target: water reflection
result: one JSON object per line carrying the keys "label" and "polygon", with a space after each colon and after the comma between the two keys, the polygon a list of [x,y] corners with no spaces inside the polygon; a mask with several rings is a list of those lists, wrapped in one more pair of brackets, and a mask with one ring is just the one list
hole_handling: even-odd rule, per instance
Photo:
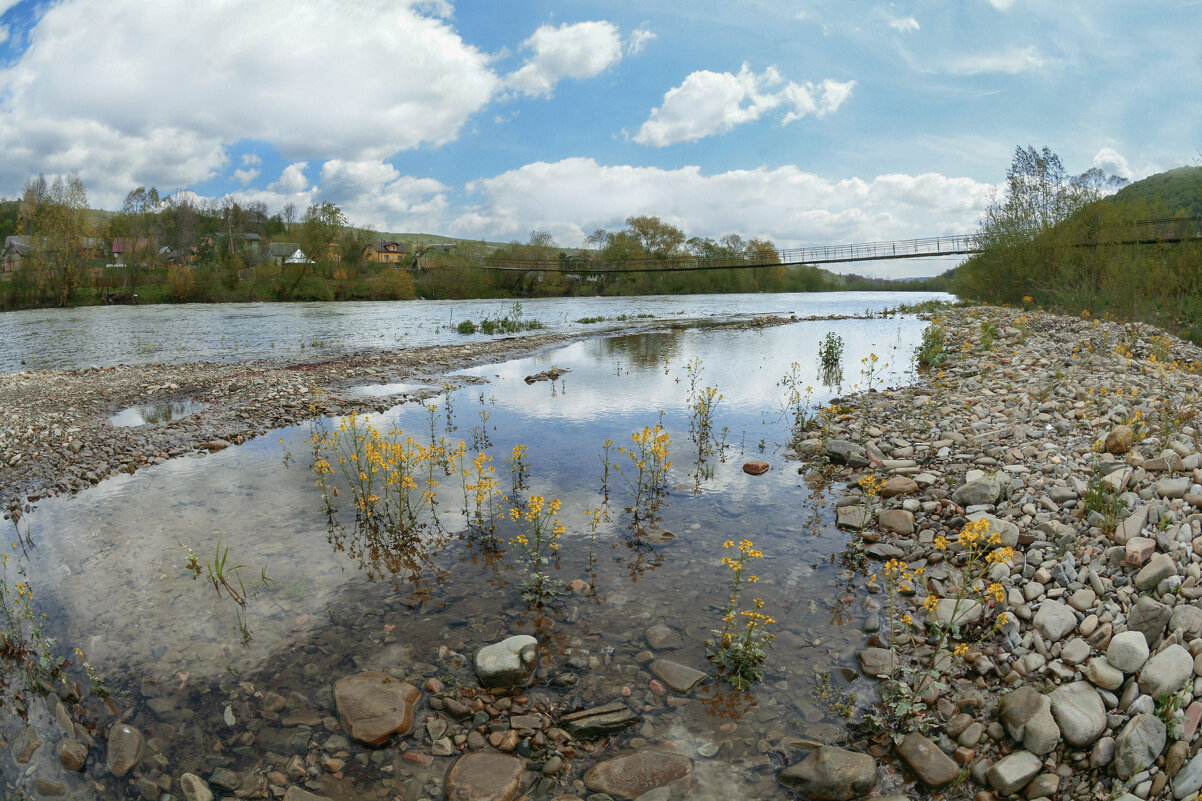
{"label": "water reflection", "polygon": [[[307,452],[311,431],[301,426],[258,439],[203,458],[180,459],[110,481],[77,496],[47,500],[27,519],[39,548],[30,551],[30,572],[60,643],[81,644],[135,724],[156,726],[173,715],[220,722],[231,678],[306,701],[319,720],[330,681],[351,670],[376,668],[473,685],[466,653],[512,633],[537,633],[544,646],[544,668],[537,687],[565,707],[607,703],[621,687],[649,711],[640,737],[694,746],[721,745],[709,786],[728,795],[776,796],[769,763],[755,744],[762,739],[774,748],[798,735],[793,720],[817,727],[830,717],[805,699],[816,673],[854,662],[862,606],[837,561],[847,542],[830,524],[832,515],[780,451],[792,436],[780,379],[797,361],[800,381],[819,383],[811,345],[829,327],[842,332],[850,359],[916,345],[921,323],[901,320],[861,327],[861,321],[798,324],[760,331],[681,332],[614,349],[599,340],[472,371],[490,385],[447,391],[431,410],[411,403],[365,419],[380,431],[398,430],[435,456],[412,474],[420,494],[434,478],[438,509],[411,526],[361,514],[347,478],[338,472],[339,504],[332,508],[304,460],[281,470],[281,454]],[[713,679],[691,695],[663,697],[650,692],[645,652],[713,673],[704,650],[724,606],[723,540],[750,538],[766,553],[756,590],[780,625],[760,684],[742,694]],[[502,494],[517,507],[536,496],[562,499],[560,549],[545,569],[565,590],[533,604],[521,598],[530,566],[509,541],[524,529],[508,517]],[[272,582],[247,598],[243,616],[254,642],[239,646],[237,613],[188,575],[184,545],[207,557],[219,541],[230,546],[230,558],[255,574],[262,565]],[[640,506],[636,463],[616,448],[639,449],[630,435],[659,424],[669,433],[662,484]],[[707,453],[692,436],[687,364],[695,358],[705,367],[700,387],[717,387]],[[213,744],[193,737],[192,728],[161,728],[163,752],[180,768],[198,764]],[[524,378],[554,365],[572,368],[560,381],[526,384]],[[241,771],[263,758],[257,744],[229,758]],[[753,456],[769,461],[770,471],[753,477],[741,465]],[[737,721],[738,734],[720,728]]]}
{"label": "water reflection", "polygon": [[197,401],[181,401],[156,404],[142,405],[127,408],[109,417],[107,422],[116,427],[158,426],[186,416],[206,408],[209,404]]}

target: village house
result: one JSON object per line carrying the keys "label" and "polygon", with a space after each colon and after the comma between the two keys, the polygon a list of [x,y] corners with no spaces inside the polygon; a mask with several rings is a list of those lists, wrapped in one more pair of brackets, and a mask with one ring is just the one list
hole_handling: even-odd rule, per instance
{"label": "village house", "polygon": [[363,261],[369,263],[383,263],[398,264],[409,260],[410,254],[406,246],[394,241],[387,242],[376,242],[365,246],[363,252]]}

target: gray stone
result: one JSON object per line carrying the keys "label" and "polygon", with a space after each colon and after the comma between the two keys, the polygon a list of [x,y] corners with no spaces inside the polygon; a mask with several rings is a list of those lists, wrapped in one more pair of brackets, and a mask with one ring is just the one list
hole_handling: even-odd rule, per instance
{"label": "gray stone", "polygon": [[1142,714],[1132,717],[1116,738],[1115,765],[1117,775],[1122,779],[1128,779],[1151,765],[1157,758],[1165,746],[1167,735],[1165,724],[1154,715]]}
{"label": "gray stone", "polygon": [[1180,629],[1183,634],[1185,643],[1202,636],[1202,609],[1194,603],[1179,603],[1173,607],[1168,626],[1168,631],[1173,632]]}
{"label": "gray stone", "polygon": [[1073,611],[1063,603],[1053,600],[1046,600],[1040,606],[1034,617],[1033,623],[1047,642],[1053,642],[1061,640],[1076,627],[1077,621]]}
{"label": "gray stone", "polygon": [[634,726],[641,722],[641,718],[636,715],[621,701],[614,701],[604,705],[567,714],[560,718],[560,726],[573,737],[580,739],[587,739],[618,732]]}
{"label": "gray stone", "polygon": [[955,780],[959,774],[959,769],[955,762],[936,746],[931,740],[920,734],[911,731],[895,749],[899,756],[924,785],[931,789],[938,789],[946,786]]}
{"label": "gray stone", "polygon": [[907,536],[913,534],[915,529],[914,522],[914,515],[910,512],[903,509],[885,509],[877,512],[877,525],[881,530]]}
{"label": "gray stone", "polygon": [[999,715],[1006,730],[1012,738],[1021,742],[1024,736],[1026,724],[1040,712],[1050,710],[1050,700],[1032,687],[1025,685],[1002,697],[999,706]]}
{"label": "gray stone", "polygon": [[1164,579],[1176,575],[1176,562],[1167,554],[1158,552],[1153,555],[1145,566],[1141,568],[1134,578],[1134,583],[1138,590],[1145,591],[1152,589]]}
{"label": "gray stone", "polygon": [[1084,639],[1076,638],[1066,643],[1061,652],[1060,658],[1070,665],[1077,665],[1082,663],[1088,658],[1091,650],[1089,645]]}
{"label": "gray stone", "polygon": [[928,620],[934,624],[941,626],[957,625],[962,626],[976,621],[980,618],[982,611],[982,606],[979,602],[965,598],[958,601],[953,598],[939,599],[935,607],[929,614]]}
{"label": "gray stone", "polygon": [[886,677],[892,675],[896,667],[896,658],[890,649],[870,647],[858,652],[857,656],[864,674],[869,677],[874,678]]}
{"label": "gray stone", "polygon": [[975,512],[967,516],[971,522],[985,520],[988,524],[990,533],[997,533],[1000,538],[1000,545],[1004,547],[1017,547],[1020,533],[1019,529],[1014,523],[983,512]]}
{"label": "gray stone", "polygon": [[845,440],[831,439],[825,447],[825,453],[832,462],[849,466],[855,468],[867,467],[870,462],[866,451],[862,446]]}
{"label": "gray stone", "polygon": [[1090,660],[1083,670],[1083,675],[1094,684],[1104,689],[1112,691],[1118,690],[1122,685],[1124,678],[1123,672],[1112,666],[1104,656],[1097,656]]}
{"label": "gray stone", "polygon": [[680,648],[683,644],[680,635],[667,625],[660,623],[648,627],[645,633],[647,641],[651,648],[658,650]]}
{"label": "gray stone", "polygon": [[1141,631],[1131,630],[1113,636],[1106,652],[1107,661],[1113,667],[1125,673],[1135,673],[1145,663],[1150,653],[1146,638]]}
{"label": "gray stone", "polygon": [[1149,511],[1148,506],[1140,506],[1119,525],[1115,532],[1114,538],[1117,545],[1125,545],[1130,539],[1139,535],[1147,523]]}
{"label": "gray stone", "polygon": [[1086,680],[1059,687],[1049,694],[1052,712],[1066,742],[1076,748],[1083,748],[1093,743],[1105,730],[1107,721],[1103,702],[1096,689]]}
{"label": "gray stone", "polygon": [[1179,645],[1173,644],[1150,658],[1145,664],[1139,674],[1140,689],[1154,699],[1159,699],[1162,695],[1178,691],[1193,674],[1193,660],[1188,651]]}
{"label": "gray stone", "polygon": [[999,760],[992,765],[987,773],[987,777],[991,787],[1002,795],[1009,795],[1018,791],[1037,775],[1042,766],[1042,760],[1034,754],[1024,751],[1017,751]]}
{"label": "gray stone", "polygon": [[869,522],[870,516],[866,510],[860,506],[845,506],[836,508],[836,527],[856,530],[863,529]]}
{"label": "gray stone", "polygon": [[1038,713],[1029,720],[1025,728],[1024,736],[1021,741],[1024,748],[1032,753],[1042,756],[1049,754],[1059,745],[1062,733],[1049,708]]}
{"label": "gray stone", "polygon": [[1171,609],[1167,606],[1158,602],[1150,597],[1142,596],[1135,604],[1128,616],[1127,623],[1128,629],[1142,632],[1150,648],[1154,649],[1162,642],[1165,629],[1171,616]]}
{"label": "gray stone", "polygon": [[782,784],[806,797],[819,801],[847,801],[866,795],[875,787],[877,780],[877,768],[875,760],[870,755],[849,751],[830,745],[819,748],[799,762],[779,772],[777,778]]}
{"label": "gray stone", "polygon": [[1174,799],[1183,799],[1202,789],[1202,751],[1190,759],[1174,778],[1172,783]]}
{"label": "gray stone", "polygon": [[651,666],[651,672],[672,690],[681,693],[688,693],[701,681],[708,676],[705,672],[665,659],[656,659]]}
{"label": "gray stone", "polygon": [[474,665],[477,676],[484,687],[497,688],[524,687],[530,683],[539,664],[539,651],[537,638],[527,635],[516,635],[499,642],[482,647],[475,654]]}
{"label": "gray stone", "polygon": [[1154,487],[1155,492],[1162,498],[1171,499],[1182,498],[1189,490],[1191,482],[1190,478],[1164,478],[1155,482]]}
{"label": "gray stone", "polygon": [[987,477],[972,481],[958,488],[952,495],[952,500],[960,506],[965,507],[993,504],[1001,493],[1000,482],[996,477],[988,476]]}

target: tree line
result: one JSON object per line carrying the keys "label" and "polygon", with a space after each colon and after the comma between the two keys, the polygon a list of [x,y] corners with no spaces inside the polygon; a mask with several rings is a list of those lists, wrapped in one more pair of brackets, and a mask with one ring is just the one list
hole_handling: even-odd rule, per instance
{"label": "tree line", "polygon": [[1197,223],[1189,220],[1202,203],[1202,168],[1183,168],[1124,187],[1126,182],[1095,169],[1074,176],[1054,152],[1029,146],[1016,148],[1002,190],[991,200],[976,234],[980,250],[951,273],[950,289],[962,298],[1008,304],[1037,304],[1075,312],[1151,321],[1198,342],[1202,340],[1202,237],[1197,236]]}

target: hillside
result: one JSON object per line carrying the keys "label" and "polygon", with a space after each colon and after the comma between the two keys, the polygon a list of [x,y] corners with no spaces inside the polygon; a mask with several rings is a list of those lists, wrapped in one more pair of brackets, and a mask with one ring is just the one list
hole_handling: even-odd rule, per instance
{"label": "hillside", "polygon": [[1159,214],[1163,211],[1163,216],[1172,216],[1181,211],[1191,217],[1202,216],[1202,167],[1185,166],[1150,176],[1127,186],[1108,199],[1107,201],[1122,206],[1135,206],[1142,204]]}

